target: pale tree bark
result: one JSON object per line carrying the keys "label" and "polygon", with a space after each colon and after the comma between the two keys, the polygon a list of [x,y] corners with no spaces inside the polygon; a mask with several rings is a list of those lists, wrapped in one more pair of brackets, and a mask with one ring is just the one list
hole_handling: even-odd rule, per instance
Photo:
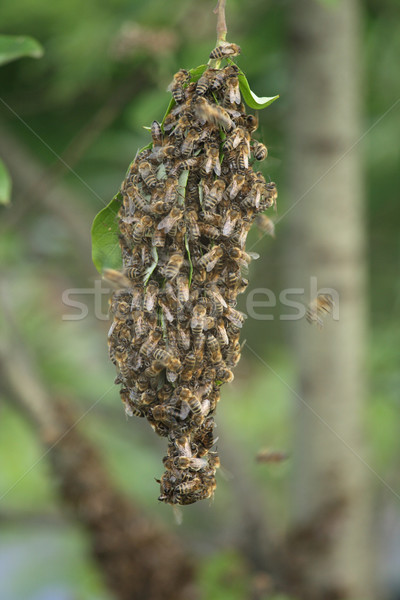
{"label": "pale tree bark", "polygon": [[369,555],[370,549],[368,487],[371,475],[362,460],[368,461],[362,442],[362,415],[366,392],[365,355],[366,341],[366,263],[365,254],[363,188],[359,139],[361,135],[360,8],[358,0],[338,0],[328,3],[321,0],[297,0],[291,3],[290,21],[291,91],[292,104],[288,125],[289,196],[292,207],[288,215],[290,234],[287,239],[287,286],[304,287],[308,296],[311,275],[317,277],[318,288],[329,287],[338,292],[339,319],[327,319],[322,331],[302,320],[290,322],[289,327],[298,375],[294,428],[293,526],[290,538],[290,550],[295,572],[296,594],[308,600],[367,600],[372,598]]}

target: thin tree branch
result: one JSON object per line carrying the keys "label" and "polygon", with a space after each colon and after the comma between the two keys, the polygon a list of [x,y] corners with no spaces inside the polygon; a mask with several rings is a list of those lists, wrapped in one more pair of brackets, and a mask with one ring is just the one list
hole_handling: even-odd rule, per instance
{"label": "thin tree branch", "polygon": [[226,0],[218,0],[217,5],[213,12],[217,15],[217,25],[216,29],[217,33],[217,47],[222,42],[226,41],[227,29],[225,13]]}

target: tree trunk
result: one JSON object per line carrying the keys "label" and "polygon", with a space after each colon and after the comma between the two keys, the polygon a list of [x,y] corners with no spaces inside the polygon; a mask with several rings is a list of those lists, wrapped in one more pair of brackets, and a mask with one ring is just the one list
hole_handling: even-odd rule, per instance
{"label": "tree trunk", "polygon": [[297,595],[308,600],[350,600],[372,598],[368,553],[370,546],[367,483],[368,469],[358,456],[365,458],[361,437],[363,404],[366,394],[364,355],[366,344],[366,279],[363,190],[359,144],[352,148],[360,136],[360,8],[357,0],[339,0],[327,3],[320,0],[297,0],[291,4],[290,33],[291,76],[293,105],[289,116],[289,190],[290,204],[287,264],[287,286],[305,288],[305,298],[309,296],[310,277],[316,276],[318,288],[331,287],[338,293],[333,318],[326,318],[323,331],[300,320],[289,322],[298,377],[294,431],[293,526],[289,546],[294,566]]}

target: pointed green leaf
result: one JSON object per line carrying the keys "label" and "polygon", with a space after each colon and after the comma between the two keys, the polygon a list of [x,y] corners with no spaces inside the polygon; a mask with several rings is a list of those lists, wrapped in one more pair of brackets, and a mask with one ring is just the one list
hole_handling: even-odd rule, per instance
{"label": "pointed green leaf", "polygon": [[0,65],[2,65],[17,59],[28,56],[28,57],[39,58],[43,56],[43,48],[36,40],[30,37],[22,36],[0,35]]}
{"label": "pointed green leaf", "polygon": [[179,177],[177,191],[178,189],[178,203],[182,205],[184,204],[184,200],[186,191],[187,180],[188,181],[189,172],[188,170],[184,170]]}
{"label": "pointed green leaf", "polygon": [[245,101],[248,106],[253,109],[261,109],[265,108],[271,104],[280,97],[278,95],[271,97],[259,97],[251,90],[248,82],[246,77],[240,69],[238,75],[240,90]]}
{"label": "pointed green leaf", "polygon": [[10,176],[6,167],[0,158],[0,204],[7,204],[10,202],[11,192],[12,185]]}
{"label": "pointed green leaf", "polygon": [[122,258],[119,243],[118,212],[121,205],[122,196],[119,191],[107,206],[98,213],[93,222],[91,233],[92,237],[92,260],[97,270],[102,273],[105,268],[109,268],[119,270],[122,266]]}
{"label": "pointed green leaf", "polygon": [[190,70],[189,71],[191,78],[191,82],[197,82],[208,67],[208,65],[202,65]]}
{"label": "pointed green leaf", "polygon": [[172,109],[175,105],[176,104],[174,99],[173,97],[171,98],[165,113],[161,123],[161,127],[163,130],[163,126],[168,115]]}

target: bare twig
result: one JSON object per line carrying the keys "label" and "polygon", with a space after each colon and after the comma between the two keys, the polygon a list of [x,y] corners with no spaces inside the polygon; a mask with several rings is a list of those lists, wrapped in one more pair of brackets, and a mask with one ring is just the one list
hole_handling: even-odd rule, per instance
{"label": "bare twig", "polygon": [[217,29],[216,27],[217,35],[217,46],[226,41],[227,29],[225,14],[225,10],[226,0],[218,0],[217,5],[213,12],[217,15]]}

